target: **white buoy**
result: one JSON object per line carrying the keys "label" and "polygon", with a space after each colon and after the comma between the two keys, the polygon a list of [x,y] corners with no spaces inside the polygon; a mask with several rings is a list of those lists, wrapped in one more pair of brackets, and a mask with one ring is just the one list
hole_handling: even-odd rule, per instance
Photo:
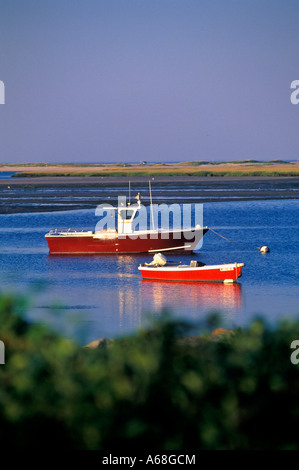
{"label": "white buoy", "polygon": [[261,248],[260,246],[260,251],[261,253],[265,253],[270,252],[270,249],[266,246],[262,246]]}

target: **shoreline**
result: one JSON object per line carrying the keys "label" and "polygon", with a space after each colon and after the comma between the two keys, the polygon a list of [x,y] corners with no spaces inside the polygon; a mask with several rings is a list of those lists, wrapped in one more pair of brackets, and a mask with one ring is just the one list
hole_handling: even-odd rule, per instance
{"label": "shoreline", "polygon": [[172,178],[181,177],[251,177],[299,177],[299,169],[298,162],[288,162],[281,160],[272,160],[263,162],[254,160],[242,160],[214,162],[200,160],[198,161],[188,161],[173,163],[155,163],[149,162],[129,163],[77,164],[64,163],[60,164],[42,163],[26,163],[0,164],[0,171],[5,172],[14,172],[13,178],[20,178],[61,177],[71,178],[73,177],[94,178],[120,177],[137,178],[142,177],[149,178],[168,177]]}
{"label": "shoreline", "polygon": [[52,185],[69,186],[75,185],[86,186],[94,185],[105,186],[111,184],[120,184],[127,185],[129,182],[134,183],[147,183],[150,181],[161,183],[184,183],[195,182],[202,183],[237,182],[240,184],[250,182],[288,182],[290,183],[299,181],[299,176],[241,176],[190,176],[186,175],[178,176],[154,176],[150,177],[146,176],[102,176],[50,176],[9,178],[5,179],[0,179],[0,186],[52,186]]}
{"label": "shoreline", "polygon": [[[10,208],[4,211],[0,210],[0,217],[3,215],[31,214],[35,214],[39,213],[44,214],[58,212],[83,211],[81,210],[95,210],[97,206],[87,203],[86,205],[74,206],[71,207],[67,205],[60,205],[59,208],[53,206],[49,206],[49,208],[45,209],[38,207],[17,208],[15,209]],[[297,200],[299,199],[299,197],[286,198],[274,197],[268,196],[270,197],[258,198],[260,197],[246,198],[247,197],[235,199],[229,197],[221,200],[214,198],[210,198],[204,201],[198,202],[204,204],[218,203],[237,202],[250,202],[275,200],[279,201],[284,200],[284,201]],[[187,202],[182,201],[182,205]]]}

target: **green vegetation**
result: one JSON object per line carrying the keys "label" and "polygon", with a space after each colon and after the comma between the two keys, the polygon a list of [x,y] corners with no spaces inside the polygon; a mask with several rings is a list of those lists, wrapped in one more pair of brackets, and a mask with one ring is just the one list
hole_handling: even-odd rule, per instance
{"label": "green vegetation", "polygon": [[113,449],[125,448],[128,453],[138,449],[185,449],[299,449],[297,433],[299,421],[298,387],[299,379],[299,367],[290,362],[292,340],[299,339],[299,322],[281,322],[274,330],[260,320],[255,320],[247,328],[226,335],[214,336],[210,334],[218,322],[218,318],[211,318],[205,325],[205,334],[190,336],[189,325],[166,316],[146,330],[139,331],[131,337],[100,342],[96,349],[83,348],[38,324],[29,323],[24,317],[28,302],[3,295],[0,299],[0,338],[5,343],[6,363],[0,367],[0,436],[2,448],[67,449]]}
{"label": "green vegetation", "polygon": [[213,162],[216,164],[263,164],[267,162],[263,162],[256,160],[231,160],[233,161],[219,162]]}
{"label": "green vegetation", "polygon": [[277,159],[279,160],[271,160],[265,163],[274,164],[291,164],[291,162],[287,162],[282,160]]}
{"label": "green vegetation", "polygon": [[56,172],[22,172],[14,174],[13,177],[67,177],[71,176],[76,177],[93,177],[97,176],[122,177],[135,177],[142,176],[146,177],[157,176],[163,176],[167,177],[178,176],[194,176],[203,177],[207,176],[212,177],[216,176],[225,177],[237,177],[260,176],[270,177],[289,176],[299,176],[299,170],[293,169],[286,171],[264,170],[247,170],[249,171],[219,170],[215,171],[211,170],[200,171],[196,170],[183,172],[179,171],[163,170],[160,171],[156,169],[150,170],[130,170],[126,171],[116,170],[108,170],[104,169],[100,172],[93,172],[89,171],[83,172],[66,172],[62,171]]}
{"label": "green vegetation", "polygon": [[59,176],[66,177],[72,176],[85,177],[95,176],[124,177],[131,177],[140,176],[144,177],[159,176],[171,177],[184,176],[193,176],[204,177],[219,176],[223,177],[274,176],[298,176],[299,172],[298,165],[294,162],[292,163],[281,160],[273,160],[265,162],[250,159],[252,160],[240,160],[212,162],[203,160],[172,163],[157,162],[153,163],[144,162],[136,163],[82,164],[70,164],[66,163],[62,164],[36,163],[6,164],[1,164],[0,168],[5,168],[15,172],[12,177],[55,177]]}
{"label": "green vegetation", "polygon": [[199,166],[201,165],[212,164],[208,161],[204,161],[198,160],[200,161],[192,161],[182,162],[178,163],[178,165],[187,166]]}
{"label": "green vegetation", "polygon": [[277,163],[282,164],[289,163],[282,160],[260,161],[252,159],[247,159],[249,160],[242,160],[220,161],[212,161],[212,162],[201,160],[197,161],[193,161],[183,162],[179,163],[179,165],[189,166],[208,165],[206,164],[213,165],[226,165],[237,164],[235,165],[244,164],[253,164],[264,165],[268,163]]}
{"label": "green vegetation", "polygon": [[[273,176],[299,176],[299,171],[297,163],[287,163],[281,160],[274,160],[267,162],[262,162],[255,160],[238,160],[223,162],[211,162],[198,160],[178,163],[152,163],[142,162],[138,164],[121,163],[107,164],[61,164],[57,165],[51,164],[41,164],[40,167],[33,164],[23,164],[19,167],[15,166],[10,166],[11,169],[15,169],[16,173],[12,177],[47,177],[51,176],[55,177],[59,176],[66,177],[72,176],[85,177],[95,176],[124,177],[131,177],[140,176],[144,177],[159,176],[171,177],[184,176],[213,177],[211,176],[232,177],[237,177],[260,176],[264,177]],[[205,167],[201,169],[198,167]]]}
{"label": "green vegetation", "polygon": [[112,166],[119,167],[129,167],[133,166],[131,164],[123,163],[117,163]]}

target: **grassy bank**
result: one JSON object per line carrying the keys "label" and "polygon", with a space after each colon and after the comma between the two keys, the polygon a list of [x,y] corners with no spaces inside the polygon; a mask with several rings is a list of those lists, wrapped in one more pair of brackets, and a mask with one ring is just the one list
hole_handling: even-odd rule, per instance
{"label": "grassy bank", "polygon": [[273,177],[285,176],[292,177],[299,176],[299,170],[293,170],[262,171],[258,170],[238,171],[231,170],[223,171],[213,171],[215,170],[207,171],[161,171],[157,170],[149,171],[141,171],[143,170],[131,171],[105,170],[100,172],[53,172],[49,173],[45,172],[24,172],[13,175],[15,177],[46,177],[50,176],[57,177],[67,177],[71,176],[88,177],[102,176],[117,177],[136,177],[140,176],[144,177],[163,176],[168,177],[187,176],[210,177],[216,176],[227,177],[246,177],[250,176]]}
{"label": "grassy bank", "polygon": [[3,448],[49,448],[49,442],[54,449],[126,449],[127,453],[143,449],[194,449],[298,449],[297,429],[299,424],[298,381],[299,368],[290,361],[292,340],[299,339],[299,322],[282,323],[272,330],[260,320],[253,321],[247,328],[224,335],[210,334],[219,321],[212,317],[205,325],[205,334],[188,336],[190,325],[165,317],[147,330],[142,330],[131,336],[113,341],[101,340],[95,349],[83,348],[38,324],[30,324],[25,319],[26,302],[21,299],[2,296],[0,300],[0,338],[5,343],[6,363],[0,366],[0,437]]}
{"label": "grassy bank", "polygon": [[30,177],[61,176],[65,177],[72,176],[88,177],[93,176],[107,176],[132,177],[141,176],[146,177],[163,176],[167,177],[188,176],[211,177],[211,176],[232,177],[257,176],[299,176],[299,166],[295,163],[284,162],[281,160],[274,160],[266,162],[258,162],[254,160],[222,162],[195,161],[176,163],[152,163],[130,164],[126,163],[110,164],[62,164],[58,165],[52,164],[26,164],[4,165],[0,166],[0,170],[5,171],[16,171],[15,177]]}

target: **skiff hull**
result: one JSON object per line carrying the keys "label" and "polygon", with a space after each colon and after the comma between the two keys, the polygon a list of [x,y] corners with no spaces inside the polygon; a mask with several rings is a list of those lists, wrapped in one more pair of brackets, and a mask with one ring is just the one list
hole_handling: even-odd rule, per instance
{"label": "skiff hull", "polygon": [[193,267],[185,265],[171,266],[138,266],[143,279],[159,280],[164,281],[177,281],[208,282],[236,282],[237,280],[242,274],[243,263],[231,263],[233,264],[213,265],[209,266]]}

